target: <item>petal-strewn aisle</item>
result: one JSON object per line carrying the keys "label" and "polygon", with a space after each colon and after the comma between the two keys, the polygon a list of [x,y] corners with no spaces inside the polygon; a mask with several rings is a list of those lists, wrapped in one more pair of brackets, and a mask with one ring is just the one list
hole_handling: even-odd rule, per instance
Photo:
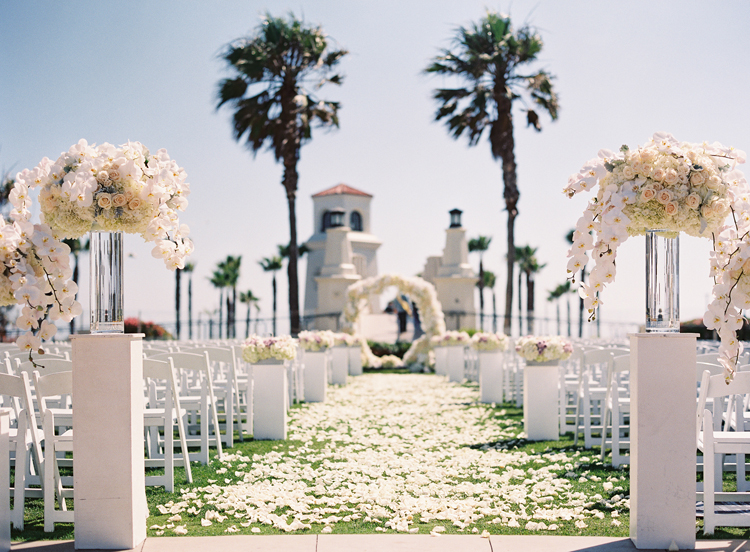
{"label": "petal-strewn aisle", "polygon": [[182,489],[182,500],[158,507],[162,515],[171,515],[173,520],[151,526],[155,534],[181,533],[200,519],[202,528],[220,524],[224,532],[266,532],[273,527],[276,531],[351,532],[477,532],[506,533],[527,530],[583,530],[592,522],[608,525],[609,532],[620,530],[619,512],[627,513],[627,503],[617,485],[627,486],[623,472],[612,472],[606,479],[580,473],[580,466],[594,460],[574,451],[513,449],[514,440],[522,429],[518,420],[504,417],[501,410],[477,403],[477,387],[449,384],[441,376],[369,374],[349,380],[347,387],[329,387],[326,403],[307,404],[291,411],[289,442],[276,444],[270,452],[248,456],[237,453],[226,455],[219,473],[226,479],[202,488]]}

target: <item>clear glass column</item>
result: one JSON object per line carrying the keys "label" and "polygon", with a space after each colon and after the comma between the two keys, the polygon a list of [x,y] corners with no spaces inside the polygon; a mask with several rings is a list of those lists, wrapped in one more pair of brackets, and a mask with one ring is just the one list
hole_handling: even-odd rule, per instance
{"label": "clear glass column", "polygon": [[123,232],[102,232],[92,231],[90,235],[90,304],[91,318],[90,329],[91,333],[124,333],[123,296]]}
{"label": "clear glass column", "polygon": [[679,237],[675,232],[660,230],[649,230],[646,234],[646,332],[679,332],[680,328],[679,315]]}

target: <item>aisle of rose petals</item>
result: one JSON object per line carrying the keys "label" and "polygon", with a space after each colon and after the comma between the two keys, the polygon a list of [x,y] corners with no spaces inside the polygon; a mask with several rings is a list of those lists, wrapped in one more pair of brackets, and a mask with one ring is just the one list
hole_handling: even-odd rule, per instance
{"label": "aisle of rose petals", "polygon": [[[266,532],[269,525],[280,531],[336,532],[338,523],[346,525],[346,532],[352,532],[352,523],[360,524],[363,532],[478,532],[501,527],[540,531],[557,531],[559,522],[583,530],[593,518],[618,527],[619,512],[627,512],[628,500],[618,493],[626,483],[622,472],[615,472],[606,480],[573,472],[581,465],[594,460],[576,452],[553,451],[529,453],[494,444],[512,441],[523,430],[519,422],[502,417],[502,411],[477,402],[478,388],[448,383],[436,375],[370,374],[351,379],[346,387],[330,387],[326,403],[307,404],[290,412],[289,439],[296,444],[278,446],[284,449],[248,457],[238,453],[225,455],[219,474],[226,479],[202,488],[182,488],[181,500],[157,506],[161,514],[171,514],[168,522],[150,527],[156,534],[185,533],[199,520],[202,527],[220,524],[225,532]],[[589,496],[581,487],[595,491]]]}

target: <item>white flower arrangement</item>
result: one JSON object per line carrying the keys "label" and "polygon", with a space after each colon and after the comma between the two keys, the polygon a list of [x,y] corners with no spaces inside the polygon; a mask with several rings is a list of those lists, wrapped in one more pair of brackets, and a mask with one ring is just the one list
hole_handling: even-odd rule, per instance
{"label": "white flower arrangement", "polygon": [[434,336],[430,340],[432,345],[437,347],[454,346],[462,345],[467,346],[472,342],[469,334],[463,331],[446,331],[440,335]]}
{"label": "white flower arrangement", "polygon": [[243,358],[248,363],[254,364],[260,361],[269,359],[284,360],[294,360],[296,357],[297,349],[295,340],[290,336],[268,337],[264,338],[256,335],[252,335],[242,344]]}
{"label": "white flower arrangement", "polygon": [[334,346],[335,340],[335,334],[327,330],[322,331],[301,331],[298,335],[298,340],[299,344],[304,350],[312,352],[324,351]]}
{"label": "white flower arrangement", "polygon": [[354,327],[371,294],[381,294],[387,287],[396,286],[400,292],[407,295],[418,307],[423,331],[425,335],[416,340],[405,354],[403,359],[406,364],[417,361],[417,355],[423,352],[429,352],[431,348],[430,337],[445,333],[445,322],[442,309],[433,285],[419,277],[410,278],[394,274],[387,274],[377,277],[373,277],[358,281],[347,288],[347,302],[344,312],[344,320],[350,327]]}
{"label": "white flower arrangement", "polygon": [[139,234],[148,242],[157,242],[151,255],[163,259],[168,269],[184,268],[185,259],[193,250],[187,225],[180,225],[177,212],[185,210],[190,190],[185,171],[172,160],[163,148],[153,154],[139,142],[129,142],[118,147],[106,143],[96,146],[81,140],[53,162],[46,157],[32,170],[27,169],[18,174],[16,185],[21,193],[28,194],[29,189],[38,188],[43,222],[47,224],[56,238],[78,238],[90,231],[120,231]]}
{"label": "white flower arrangement", "polygon": [[352,346],[360,344],[356,337],[347,333],[339,332],[337,333],[333,333],[334,345],[332,346],[345,347]]}
{"label": "white flower arrangement", "polygon": [[395,355],[389,354],[390,355],[385,355],[380,358],[380,368],[399,368],[404,366],[404,363],[402,359]]}
{"label": "white flower arrangement", "polygon": [[[596,194],[576,224],[567,269],[570,277],[586,266],[590,254],[596,263],[587,282],[581,283],[579,292],[589,313],[589,320],[593,320],[604,288],[615,280],[617,248],[630,236],[644,234],[646,230],[664,230],[713,239],[714,251],[711,257],[711,274],[714,279],[713,298],[704,317],[707,329],[716,329],[721,339],[721,360],[728,380],[732,378],[742,347],[735,333],[742,325],[742,310],[750,307],[750,240],[750,190],[744,176],[735,166],[747,160],[744,152],[718,144],[678,142],[671,134],[656,133],[646,145],[633,150],[624,145],[618,154],[604,149],[576,174],[570,177],[564,192],[569,198],[583,191],[596,190]],[[725,223],[731,213],[730,225]]]}
{"label": "white flower arrangement", "polygon": [[471,338],[471,346],[478,351],[504,351],[508,349],[509,344],[509,340],[508,336],[502,333],[492,333],[476,332]]}
{"label": "white flower arrangement", "polygon": [[516,352],[526,360],[530,362],[546,362],[556,360],[566,360],[573,354],[573,347],[571,342],[559,336],[527,336],[517,339],[515,348]]}

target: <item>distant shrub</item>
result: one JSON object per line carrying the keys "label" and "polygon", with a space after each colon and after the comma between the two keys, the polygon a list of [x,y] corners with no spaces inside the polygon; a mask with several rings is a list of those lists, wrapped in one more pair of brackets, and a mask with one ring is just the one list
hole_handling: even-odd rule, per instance
{"label": "distant shrub", "polygon": [[411,347],[411,342],[401,342],[395,343],[377,342],[367,341],[370,348],[375,356],[382,357],[388,355],[393,355],[401,359],[402,359],[407,350]]}
{"label": "distant shrub", "polygon": [[174,338],[167,330],[160,325],[151,322],[141,321],[135,317],[133,317],[124,319],[125,333],[141,333],[145,334],[146,339],[153,339],[166,340]]}

